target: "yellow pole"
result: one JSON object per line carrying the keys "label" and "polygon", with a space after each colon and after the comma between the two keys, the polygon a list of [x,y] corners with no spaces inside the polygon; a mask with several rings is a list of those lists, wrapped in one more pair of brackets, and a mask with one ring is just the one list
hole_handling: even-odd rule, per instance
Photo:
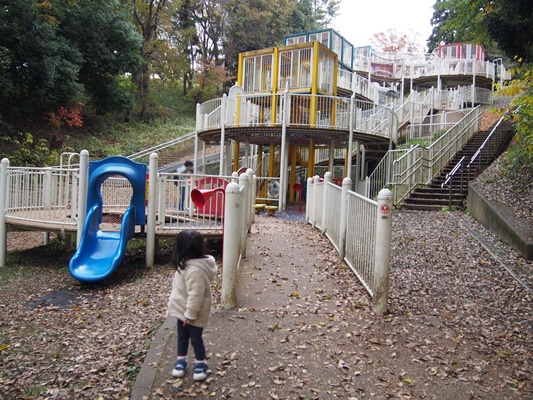
{"label": "yellow pole", "polygon": [[257,152],[257,167],[256,174],[259,178],[260,177],[262,176],[263,164],[262,166],[263,158],[263,145],[258,145]]}
{"label": "yellow pole", "polygon": [[234,140],[233,142],[234,146],[233,157],[233,171],[236,172],[238,171],[239,167],[239,150],[240,150],[238,141]]}
{"label": "yellow pole", "polygon": [[238,60],[238,75],[237,79],[238,85],[242,87],[243,79],[244,64],[243,63],[244,58],[242,53],[239,53]]}
{"label": "yellow pole", "polygon": [[312,79],[311,94],[310,117],[310,126],[312,127],[316,124],[317,102],[318,84],[319,62],[319,42],[315,41],[313,44],[313,62]]}
{"label": "yellow pole", "polygon": [[315,146],[314,139],[310,138],[309,142],[309,146],[308,167],[308,177],[313,177],[315,173]]}
{"label": "yellow pole", "polygon": [[269,171],[268,176],[270,177],[274,177],[275,157],[275,146],[274,144],[270,144],[270,150],[269,167]]}
{"label": "yellow pole", "polygon": [[290,174],[289,193],[290,194],[289,198],[289,202],[292,204],[295,200],[295,194],[294,187],[296,175],[296,159],[297,147],[293,145],[290,145],[289,150],[290,154],[291,170]]}

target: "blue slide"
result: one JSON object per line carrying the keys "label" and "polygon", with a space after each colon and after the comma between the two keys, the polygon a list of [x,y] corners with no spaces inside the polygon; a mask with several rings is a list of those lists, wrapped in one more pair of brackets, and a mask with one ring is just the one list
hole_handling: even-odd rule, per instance
{"label": "blue slide", "polygon": [[87,219],[83,231],[82,240],[78,249],[70,261],[69,266],[70,271],[73,277],[81,281],[90,282],[98,281],[104,279],[110,275],[121,262],[128,242],[134,236],[135,230],[135,209],[131,204],[124,214],[122,221],[120,232],[106,231],[99,230],[99,222],[101,211],[99,204],[95,204],[89,211],[87,215]]}
{"label": "blue slide", "polygon": [[[114,156],[100,161],[90,162],[87,201],[87,214],[79,246],[69,263],[69,269],[72,276],[79,281],[88,282],[94,282],[102,280],[110,276],[122,260],[129,240],[134,237],[136,225],[145,225],[145,198],[146,176],[146,165],[134,162],[124,157]],[[123,216],[120,231],[102,231],[100,227],[103,205],[100,189],[103,182],[109,177],[115,175],[120,175],[126,177],[132,185],[133,193],[130,205],[126,210]]]}

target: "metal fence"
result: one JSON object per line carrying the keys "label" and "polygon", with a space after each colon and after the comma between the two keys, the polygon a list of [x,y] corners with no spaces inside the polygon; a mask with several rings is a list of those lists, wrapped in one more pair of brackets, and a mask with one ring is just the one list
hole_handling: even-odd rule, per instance
{"label": "metal fence", "polygon": [[373,296],[375,287],[374,274],[374,267],[376,240],[376,222],[377,202],[369,199],[354,192],[350,191],[348,197],[346,238],[345,261],[367,290],[371,296]]}
{"label": "metal fence", "polygon": [[6,162],[5,174],[2,178],[6,180],[6,196],[5,215],[15,220],[46,224],[53,223],[64,225],[76,226],[77,217],[76,213],[78,169],[48,167],[44,168],[28,167],[8,167]]}
{"label": "metal fence", "polygon": [[391,107],[379,105],[369,102],[342,97],[286,93],[276,94],[244,94],[237,96],[228,96],[224,95],[222,99],[211,100],[203,103],[197,107],[197,131],[212,129],[219,129],[223,126],[232,127],[265,126],[281,126],[283,122],[282,116],[287,115],[286,126],[304,126],[314,128],[333,129],[349,131],[350,110],[353,110],[353,129],[357,131],[387,137],[393,136],[396,141],[396,115]]}
{"label": "metal fence", "polygon": [[317,176],[308,179],[306,211],[306,221],[323,232],[337,250],[339,254],[361,282],[373,299],[373,309],[377,312],[385,312],[388,292],[388,275],[390,260],[391,239],[392,193],[387,189],[380,190],[377,201],[371,200],[350,190],[352,184],[351,179],[345,177],[341,188],[332,183],[331,173],[327,172],[322,180]]}
{"label": "metal fence", "polygon": [[[30,228],[33,223],[35,229],[46,230],[47,224],[51,231],[59,229],[69,229],[75,231],[79,219],[78,212],[79,166],[71,168],[51,167],[42,168],[26,167],[5,167],[6,192],[6,204],[4,216],[9,223],[20,224]],[[219,193],[211,197],[207,204],[201,209],[193,205],[190,194],[193,188],[208,190],[227,186],[232,180],[238,181],[238,176],[218,176],[195,174],[157,173],[157,192],[156,223],[158,232],[170,234],[174,231],[191,228],[216,234],[222,234],[224,211],[224,196]],[[100,185],[100,193],[102,197],[104,215],[122,215],[130,205],[133,192],[132,185],[125,177],[117,175],[108,178]],[[264,178],[265,184],[280,180],[275,178]],[[116,227],[108,226],[109,230],[120,229],[118,221]],[[269,193],[276,202],[278,198]],[[148,199],[148,181],[147,183],[147,201]],[[112,226],[114,221],[108,219]]]}
{"label": "metal fence", "polygon": [[389,187],[393,192],[395,205],[399,203],[417,186],[426,185],[432,180],[457,152],[479,128],[481,116],[480,106],[472,109],[449,129],[436,139],[427,147],[418,145],[405,150],[395,150],[389,151],[367,179],[366,184],[366,197],[374,198],[382,188]]}

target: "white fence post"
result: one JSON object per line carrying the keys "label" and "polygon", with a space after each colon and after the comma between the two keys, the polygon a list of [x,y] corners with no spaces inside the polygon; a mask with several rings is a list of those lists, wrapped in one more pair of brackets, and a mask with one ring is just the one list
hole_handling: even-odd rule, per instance
{"label": "white fence post", "polygon": [[346,247],[347,225],[347,219],[348,197],[348,191],[352,189],[352,181],[349,177],[345,177],[342,182],[341,200],[340,209],[340,222],[341,224],[339,232],[339,255],[341,259],[344,259],[345,251]]}
{"label": "white fence post", "polygon": [[323,200],[321,214],[322,212],[322,228],[321,232],[324,234],[326,232],[327,228],[327,198],[329,189],[329,185],[328,184],[332,182],[332,173],[329,171],[325,173],[324,178]]}
{"label": "white fence post", "polygon": [[240,238],[242,210],[242,197],[240,193],[240,189],[237,183],[231,182],[226,186],[225,197],[223,239],[223,260],[221,306],[224,309],[231,309],[235,307],[236,301],[236,290],[237,270],[240,254]]}
{"label": "white fence post", "polygon": [[251,183],[252,182],[251,188],[252,196],[251,214],[250,227],[254,222],[255,224],[255,209],[254,207],[256,203],[257,191],[258,182],[257,175],[253,174]]}
{"label": "white fence post", "polygon": [[242,211],[241,230],[239,235],[240,239],[240,247],[242,256],[245,257],[246,255],[246,242],[249,225],[248,220],[250,215],[249,210],[251,206],[249,201],[250,199],[249,195],[250,185],[249,177],[247,173],[244,173],[239,176],[239,185],[243,190],[243,195],[241,198],[242,207]]}
{"label": "white fence post", "polygon": [[312,193],[313,201],[311,212],[311,223],[314,228],[316,225],[316,221],[317,217],[316,217],[318,210],[317,211],[318,201],[317,202],[318,195],[317,193],[318,189],[318,185],[320,182],[320,177],[316,174],[313,178],[313,189]]}
{"label": "white fence post", "polygon": [[249,180],[248,203],[248,215],[247,232],[250,232],[252,223],[253,223],[255,214],[253,206],[255,203],[255,199],[256,195],[255,190],[255,184],[254,173],[252,169],[248,168],[246,172],[248,176]]}
{"label": "white fence post", "polygon": [[[52,173],[52,169],[53,168],[49,167],[45,169],[43,177],[43,208],[46,210],[50,210],[52,206],[52,201],[53,193],[52,188],[53,184]],[[49,232],[43,232],[43,245],[48,245],[50,236]],[[61,233],[62,238],[68,246],[67,241],[67,237],[63,231]]]}
{"label": "white fence post", "polygon": [[77,248],[79,246],[81,239],[86,218],[87,208],[88,177],[89,171],[89,154],[87,150],[82,150],[80,153],[79,176],[79,184],[78,207],[77,237]]}
{"label": "white fence post", "polygon": [[[158,173],[158,157],[157,153],[150,154],[149,167],[149,176],[148,199],[147,224],[146,227],[146,258],[145,263],[147,268],[153,267],[155,256],[155,245],[156,241],[155,236],[156,212],[157,201]],[[140,210],[136,210],[136,212],[140,212]]]}
{"label": "white fence post", "polygon": [[312,205],[312,191],[313,177],[312,179],[311,177],[307,179],[306,196],[306,204],[305,221],[310,222],[311,209]]}
{"label": "white fence post", "polygon": [[3,158],[1,162],[0,171],[0,266],[5,266],[6,262],[7,250],[7,229],[5,221],[5,214],[7,206],[7,189],[8,185],[7,184],[9,161],[7,158]]}
{"label": "white fence post", "polygon": [[392,192],[388,189],[382,189],[378,195],[378,203],[376,219],[375,261],[374,274],[374,286],[373,290],[374,294],[372,301],[372,305],[374,312],[381,314],[387,313],[387,303],[389,287],[389,274],[391,250],[392,214]]}

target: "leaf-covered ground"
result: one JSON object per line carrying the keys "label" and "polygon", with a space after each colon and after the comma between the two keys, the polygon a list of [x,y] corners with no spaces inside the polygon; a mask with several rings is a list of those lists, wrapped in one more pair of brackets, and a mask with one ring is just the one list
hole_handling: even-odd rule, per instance
{"label": "leaf-covered ground", "polygon": [[[255,231],[273,236],[261,242],[257,238],[248,250],[255,268],[247,271],[246,303],[233,313],[220,314],[206,333],[212,373],[206,384],[193,383],[189,376],[182,380],[164,380],[152,395],[156,398],[190,397],[249,398],[357,398],[442,398],[445,393],[457,399],[533,399],[533,292],[533,266],[461,212],[440,213],[399,211],[394,214],[389,314],[379,317],[370,310],[370,299],[326,239],[308,225],[279,218],[266,220],[277,224],[270,228],[258,222]],[[43,248],[41,232],[8,232],[8,266],[0,268],[0,399],[127,399],[153,337],[163,320],[173,272],[167,263],[169,256],[168,244],[162,243],[162,253],[156,268],[145,270],[143,243],[132,245],[119,271],[108,282],[84,286],[69,276],[67,265],[72,254],[54,241]],[[525,178],[527,191],[503,193],[491,178],[482,182],[484,187],[513,207],[522,206],[522,218],[531,223],[531,178]],[[273,293],[270,307],[253,308],[253,300]],[[214,287],[217,304],[220,293],[220,277]],[[496,259],[479,242],[486,242]]]}

